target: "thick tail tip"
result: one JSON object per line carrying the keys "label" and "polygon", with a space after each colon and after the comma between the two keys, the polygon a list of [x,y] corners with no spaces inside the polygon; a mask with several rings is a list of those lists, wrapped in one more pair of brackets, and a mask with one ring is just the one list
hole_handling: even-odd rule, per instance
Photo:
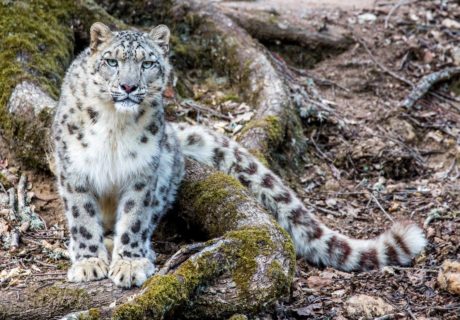
{"label": "thick tail tip", "polygon": [[[423,250],[427,243],[427,241],[423,231],[420,227],[415,224],[411,222],[400,222],[393,225],[390,231],[390,235],[392,244],[397,248],[397,257],[393,257],[389,254],[388,256],[390,264],[395,264],[390,260],[398,259],[399,264],[406,265],[410,263],[412,258],[416,256]],[[387,250],[388,253],[392,250]]]}

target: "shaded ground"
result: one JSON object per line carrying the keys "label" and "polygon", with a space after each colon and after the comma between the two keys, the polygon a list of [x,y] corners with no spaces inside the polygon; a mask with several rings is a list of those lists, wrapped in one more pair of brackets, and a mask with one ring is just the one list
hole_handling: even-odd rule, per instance
{"label": "shaded ground", "polygon": [[[378,63],[414,84],[424,75],[454,63],[454,49],[460,45],[460,30],[448,26],[446,19],[460,19],[460,6],[452,4],[444,8],[439,2],[418,2],[403,6],[387,18],[394,4],[364,6],[354,10],[350,0],[346,9],[338,9],[328,5],[326,10],[319,8],[298,17],[318,26],[337,25],[348,27],[356,40],[366,44],[370,51],[365,50],[364,45],[356,44],[344,53],[316,64],[308,73],[323,80],[319,90],[332,110],[328,112],[313,110],[305,119],[304,128],[309,148],[305,156],[305,164],[295,177],[285,177],[308,204],[316,207],[326,225],[352,236],[363,238],[374,236],[391,225],[391,220],[410,219],[424,225],[430,243],[411,268],[392,268],[368,273],[350,274],[330,269],[322,270],[299,261],[291,296],[277,305],[275,310],[259,316],[264,319],[347,319],[344,303],[350,296],[360,293],[380,297],[396,308],[387,319],[458,319],[460,315],[459,298],[439,289],[436,283],[437,269],[445,259],[460,260],[460,96],[453,93],[455,80],[459,87],[460,78],[436,87],[411,110],[402,109],[399,104],[410,90],[409,86],[385,72]],[[47,176],[28,175],[32,180],[32,202],[37,213],[46,221],[47,230],[28,232],[16,250],[0,250],[0,287],[12,290],[18,286],[26,286],[28,277],[42,277],[44,287],[63,277],[69,262],[54,249],[66,247],[67,235],[62,210],[53,186],[54,180]],[[203,124],[230,135],[236,135],[252,115],[250,106],[242,102],[225,79],[209,73],[192,70],[187,73],[187,82],[193,97],[207,107],[175,105],[173,99],[168,112],[170,117]],[[159,264],[179,247],[171,235],[166,239],[157,240],[156,246],[161,253]],[[18,168],[10,164],[4,155],[0,167],[11,173],[10,180],[17,176]],[[0,231],[9,224],[0,217]],[[232,3],[228,5],[255,5]]]}

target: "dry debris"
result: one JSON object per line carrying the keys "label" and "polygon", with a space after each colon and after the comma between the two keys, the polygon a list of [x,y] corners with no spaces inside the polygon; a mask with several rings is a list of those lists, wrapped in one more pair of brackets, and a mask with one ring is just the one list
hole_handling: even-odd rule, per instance
{"label": "dry debris", "polygon": [[345,310],[348,316],[353,319],[372,319],[376,317],[380,317],[394,312],[394,307],[384,301],[382,298],[378,297],[370,296],[361,294],[362,295],[353,296],[346,301],[345,306]]}
{"label": "dry debris", "polygon": [[460,262],[456,261],[445,260],[442,265],[437,278],[439,286],[443,289],[449,291],[450,293],[460,295]]}

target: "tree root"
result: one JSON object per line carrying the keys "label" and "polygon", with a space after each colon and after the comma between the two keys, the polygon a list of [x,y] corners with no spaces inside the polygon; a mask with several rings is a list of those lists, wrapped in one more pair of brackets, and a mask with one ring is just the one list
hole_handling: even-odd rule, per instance
{"label": "tree root", "polygon": [[423,77],[407,96],[401,104],[402,107],[409,109],[413,107],[415,103],[425,95],[432,87],[434,85],[439,82],[448,80],[460,74],[460,67],[451,67],[430,74]]}
{"label": "tree root", "polygon": [[[247,314],[256,313],[285,295],[289,290],[293,275],[295,263],[294,249],[290,238],[235,179],[190,161],[187,165],[187,173],[174,213],[204,233],[211,241],[187,246],[177,252],[156,275],[147,281],[143,288],[124,291],[115,287],[109,280],[80,284],[57,282],[51,287],[44,288],[38,279],[32,279],[26,288],[21,288],[17,291],[0,290],[0,319],[35,319],[61,317],[87,319],[103,318],[130,319],[147,318],[158,319],[178,316],[197,319],[229,317],[236,313]],[[278,59],[249,34],[258,37],[255,30],[246,30],[246,19],[255,19],[248,14],[239,16],[215,4],[203,1],[170,0],[162,2],[161,17],[179,26],[187,25],[207,46],[200,49],[214,52],[209,58],[216,67],[220,67],[239,85],[241,96],[255,108],[255,116],[240,133],[238,141],[265,162],[287,141],[296,155],[302,154],[301,142],[304,136],[295,107],[314,102],[325,108],[318,96],[305,89],[300,90],[297,77],[292,71],[285,72],[288,68],[282,59]],[[39,79],[33,82],[33,92],[38,92],[31,104],[24,103],[24,92],[19,90],[9,104],[8,119],[14,115],[23,122],[14,124],[16,130],[20,129],[29,132],[38,132],[32,124],[41,129],[48,130],[59,81],[51,86],[44,86]],[[76,33],[77,47],[86,41],[84,33],[96,19],[123,28],[123,23],[110,16],[90,0],[76,2],[82,9],[76,13],[81,15]],[[36,167],[46,167],[46,159],[43,155],[48,147],[43,141],[46,134],[40,134],[40,143],[17,149],[34,151],[31,160]],[[290,39],[304,45],[308,40],[292,25]],[[342,39],[325,39],[320,35],[311,35],[319,43],[342,44]],[[56,70],[44,70],[62,76],[69,58]],[[67,15],[61,26],[68,34],[72,15]],[[280,28],[275,28],[270,32],[282,36]],[[41,117],[45,120],[36,125],[32,120]],[[69,41],[64,50],[72,51],[73,46]],[[19,82],[7,93],[8,100]],[[7,111],[6,103],[1,103],[0,108]],[[9,127],[0,119],[3,130]]]}
{"label": "tree root", "polygon": [[286,19],[277,16],[269,12],[244,10],[237,10],[228,6],[221,5],[222,11],[258,40],[272,42],[279,41],[284,43],[295,44],[308,49],[316,50],[320,49],[324,51],[331,50],[336,51],[348,48],[353,42],[351,38],[347,35],[348,31],[328,26],[328,30],[318,31],[310,25],[301,21]]}
{"label": "tree root", "polygon": [[[213,239],[205,243],[194,244],[181,249],[166,263],[161,272],[149,279],[142,288],[127,291],[114,287],[108,280],[79,284],[57,282],[52,287],[40,288],[40,280],[32,277],[27,287],[15,292],[3,290],[0,300],[0,319],[41,319],[46,315],[51,318],[66,315],[67,319],[98,314],[100,318],[129,319],[160,319],[178,314],[186,318],[225,318],[237,313],[251,314],[259,311],[288,293],[295,268],[295,251],[289,235],[263,210],[240,183],[227,175],[217,172],[189,160],[187,164],[187,172],[175,214],[179,214],[189,223],[193,223]],[[69,313],[84,309],[89,311],[77,313]]]}

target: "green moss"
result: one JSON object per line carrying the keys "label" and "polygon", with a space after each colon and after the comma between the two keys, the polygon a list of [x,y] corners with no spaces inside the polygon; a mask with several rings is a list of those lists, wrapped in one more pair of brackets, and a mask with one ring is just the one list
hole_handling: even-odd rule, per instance
{"label": "green moss", "polygon": [[12,187],[12,185],[5,176],[1,173],[0,174],[0,184],[6,189],[10,189],[8,188]]}
{"label": "green moss", "polygon": [[0,128],[4,136],[10,143],[15,145],[15,150],[19,151],[18,157],[23,160],[31,167],[44,166],[45,143],[43,137],[48,135],[43,131],[43,127],[49,126],[49,116],[39,117],[33,121],[25,121],[8,113],[7,108],[7,103],[13,90],[18,83],[27,80],[38,85],[53,98],[57,98],[60,84],[65,70],[71,59],[73,50],[73,34],[70,23],[73,1],[47,0],[38,0],[34,1],[4,1],[0,3],[0,66]]}
{"label": "green moss", "polygon": [[284,133],[283,126],[279,118],[275,116],[268,116],[263,119],[259,119],[248,122],[239,135],[244,136],[248,131],[258,129],[264,130],[267,135],[267,141],[262,142],[264,143],[263,150],[258,150],[263,153],[267,151],[271,148],[273,148],[280,145],[284,138]]}
{"label": "green moss", "polygon": [[[15,156],[27,166],[31,168],[47,169],[48,165],[46,155],[48,148],[49,129],[54,111],[48,109],[44,110],[32,120],[26,119],[10,114],[7,109],[7,104],[14,88],[23,81],[28,81],[37,85],[53,98],[58,99],[60,86],[67,67],[73,58],[74,46],[74,31],[87,35],[91,24],[98,20],[114,25],[121,26],[91,0],[74,1],[70,0],[19,0],[15,1],[0,1],[0,68],[0,129],[1,133],[10,145],[14,145]],[[80,28],[85,30],[76,30]]]}
{"label": "green moss", "polygon": [[227,101],[239,102],[240,101],[240,97],[237,94],[233,93],[227,93],[227,94],[223,96],[220,100],[221,103]]}
{"label": "green moss", "polygon": [[269,168],[270,168],[270,166],[269,162],[265,156],[261,151],[254,149],[250,149],[249,152],[254,156],[265,166]]}
{"label": "green moss", "polygon": [[134,302],[122,305],[115,310],[113,317],[113,319],[140,319],[145,317],[164,314],[174,305],[179,301],[186,299],[181,281],[175,275],[156,275],[148,280],[143,287],[147,290],[140,297],[136,298]]}
{"label": "green moss", "polygon": [[80,315],[79,314],[78,320],[97,320],[101,318],[101,314],[99,309],[97,308],[90,308],[87,313]]}
{"label": "green moss", "polygon": [[174,307],[182,304],[189,300],[190,296],[196,289],[201,284],[207,280],[215,277],[222,266],[216,263],[209,254],[202,254],[199,258],[193,261],[189,260],[183,263],[173,275],[157,275],[149,279],[144,285],[144,293],[133,301],[120,306],[114,312],[113,319],[125,319],[158,318],[162,318],[166,314]]}
{"label": "green moss", "polygon": [[220,236],[228,230],[234,229],[237,223],[241,218],[238,213],[237,206],[247,196],[243,193],[245,189],[236,179],[220,172],[212,174],[202,181],[194,182],[189,182],[185,181],[182,185],[181,190],[181,194],[184,199],[184,203],[191,205],[200,222],[207,233],[212,237]]}
{"label": "green moss", "polygon": [[91,298],[85,290],[81,289],[59,288],[61,287],[52,286],[54,287],[50,287],[42,289],[30,296],[34,298],[31,302],[32,307],[43,307],[45,306],[51,310],[54,311],[53,309],[59,309],[60,312],[65,311],[75,310],[87,308],[87,305],[91,302]]}
{"label": "green moss", "polygon": [[237,249],[236,254],[237,261],[236,262],[236,267],[232,274],[233,279],[243,294],[250,294],[249,286],[257,269],[257,263],[255,258],[260,255],[269,255],[276,248],[270,236],[270,232],[265,229],[253,229],[247,229],[227,232],[226,238],[238,240],[240,244]]}
{"label": "green moss", "polygon": [[[185,306],[191,299],[196,290],[227,270],[229,270],[241,295],[238,300],[247,302],[244,310],[250,313],[255,312],[262,307],[261,303],[267,303],[272,302],[288,292],[292,280],[293,268],[286,272],[280,265],[274,262],[267,269],[267,275],[273,284],[271,292],[264,290],[257,292],[250,289],[250,285],[258,266],[256,258],[262,256],[270,256],[277,248],[268,229],[262,228],[250,228],[242,230],[230,231],[224,235],[224,239],[233,241],[223,243],[213,251],[204,252],[199,256],[185,262],[171,275],[157,275],[151,278],[144,284],[143,293],[133,301],[120,306],[114,311],[113,319],[135,319],[171,317],[171,311],[180,306]],[[207,315],[222,315],[223,310],[217,305],[215,310],[211,305],[206,310]],[[292,250],[289,255],[293,254],[293,247],[289,237],[283,234],[282,240],[290,243],[283,246],[288,250]],[[210,246],[216,243],[214,239],[209,244]]]}

